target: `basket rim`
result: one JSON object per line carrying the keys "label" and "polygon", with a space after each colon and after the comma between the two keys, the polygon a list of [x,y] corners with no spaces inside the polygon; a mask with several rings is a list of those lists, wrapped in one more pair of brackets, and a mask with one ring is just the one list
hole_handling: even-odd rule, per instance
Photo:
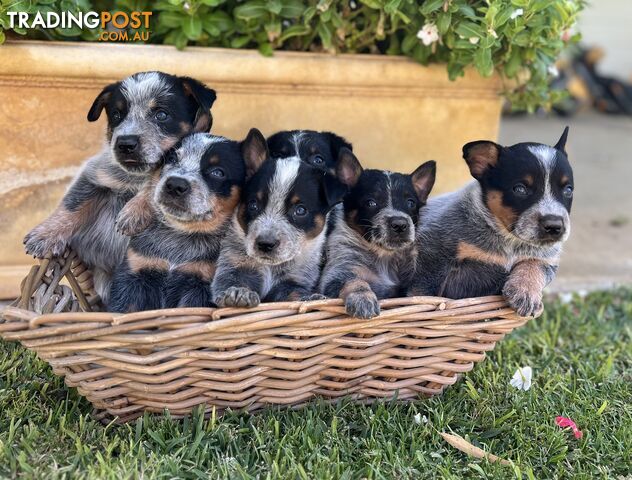
{"label": "basket rim", "polygon": [[[16,301],[0,310],[1,318],[10,317],[27,319],[57,319],[61,317],[71,318],[78,321],[100,317],[113,317],[117,319],[116,324],[126,323],[138,320],[167,316],[208,316],[212,319],[240,316],[262,312],[270,312],[294,310],[298,313],[306,313],[312,311],[327,311],[339,306],[337,313],[344,314],[344,302],[340,297],[316,300],[277,302],[262,302],[258,306],[249,308],[235,307],[188,307],[156,309],[125,313],[110,312],[106,310],[98,311],[63,312],[53,313],[38,313],[28,309],[17,306]],[[498,310],[504,308],[512,310],[502,295],[488,295],[490,296],[471,297],[460,299],[451,299],[446,297],[432,296],[421,296],[397,297],[379,300],[381,311],[379,315],[370,319],[363,319],[347,315],[349,319],[354,319],[360,322],[383,319],[392,316],[391,310],[404,307],[418,307],[424,305],[435,306],[434,311],[452,310],[480,305],[491,304],[489,313],[494,313]]]}

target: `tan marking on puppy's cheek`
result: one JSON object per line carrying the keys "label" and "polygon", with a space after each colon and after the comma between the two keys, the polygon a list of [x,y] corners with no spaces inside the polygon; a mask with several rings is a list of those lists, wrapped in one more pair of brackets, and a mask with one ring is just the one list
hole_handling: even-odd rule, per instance
{"label": "tan marking on puppy's cheek", "polygon": [[306,236],[309,240],[315,238],[322,232],[326,222],[326,217],[322,214],[316,214],[314,218],[314,225],[311,229],[306,232]]}
{"label": "tan marking on puppy's cheek", "polygon": [[246,214],[246,210],[247,208],[245,204],[241,203],[240,203],[238,208],[237,215],[237,219],[243,231],[246,232],[247,230]]}
{"label": "tan marking on puppy's cheek", "polygon": [[215,196],[213,211],[213,216],[218,218],[217,219],[218,224],[224,223],[228,218],[232,216],[239,203],[241,195],[241,188],[235,184],[231,188],[230,195],[226,197]]}
{"label": "tan marking on puppy's cheek", "polygon": [[460,241],[457,246],[457,259],[461,261],[470,260],[482,263],[497,265],[502,267],[506,267],[508,263],[508,258],[505,256],[493,253],[487,252],[472,244],[462,241]]}
{"label": "tan marking on puppy's cheek", "polygon": [[349,226],[351,228],[355,231],[362,236],[365,234],[364,229],[358,225],[357,220],[358,212],[357,210],[353,210],[346,214],[345,213],[345,218],[346,222]]}
{"label": "tan marking on puppy's cheek", "polygon": [[173,219],[168,219],[169,223],[178,230],[190,233],[198,232],[207,233],[211,233],[215,231],[227,222],[232,215],[239,202],[241,190],[239,186],[234,185],[231,189],[229,197],[221,197],[215,194],[208,195],[208,209],[211,213],[211,218],[199,221],[180,221]]}
{"label": "tan marking on puppy's cheek", "polygon": [[201,279],[205,281],[210,281],[214,276],[216,270],[216,266],[214,263],[201,261],[191,262],[177,266],[176,270],[183,273],[196,276]]}
{"label": "tan marking on puppy's cheek", "polygon": [[162,151],[166,151],[173,147],[178,141],[179,139],[175,137],[166,137],[162,139],[161,139],[159,143],[160,147]]}
{"label": "tan marking on puppy's cheek", "polygon": [[518,217],[515,211],[512,209],[503,205],[503,195],[501,191],[492,190],[487,193],[486,198],[487,207],[494,216],[507,231],[511,231]]}
{"label": "tan marking on puppy's cheek", "polygon": [[370,291],[370,287],[366,281],[358,279],[354,279],[347,282],[341,290],[340,293],[340,298],[345,299],[351,294],[353,293]]}
{"label": "tan marking on puppy's cheek", "polygon": [[180,132],[181,136],[185,136],[189,133],[190,133],[192,129],[192,125],[187,122],[183,121],[179,123]]}
{"label": "tan marking on puppy's cheek", "polygon": [[147,257],[140,254],[131,249],[128,249],[127,254],[127,260],[129,268],[132,272],[136,273],[144,269],[152,270],[165,271],[169,270],[169,264],[166,260],[155,257]]}

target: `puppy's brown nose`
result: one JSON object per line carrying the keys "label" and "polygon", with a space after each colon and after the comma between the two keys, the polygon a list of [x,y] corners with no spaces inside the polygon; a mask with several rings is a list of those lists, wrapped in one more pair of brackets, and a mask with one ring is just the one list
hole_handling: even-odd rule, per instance
{"label": "puppy's brown nose", "polygon": [[118,151],[123,154],[128,155],[134,153],[138,147],[139,143],[139,137],[135,135],[124,135],[117,138],[115,146]]}
{"label": "puppy's brown nose", "polygon": [[176,177],[171,177],[166,180],[165,187],[167,193],[173,196],[180,197],[186,194],[190,189],[190,185],[188,181],[182,178]]}
{"label": "puppy's brown nose", "polygon": [[556,240],[560,238],[564,235],[565,231],[565,226],[563,218],[561,216],[553,215],[546,215],[541,217],[539,225],[540,225],[540,233],[541,237],[547,239]]}
{"label": "puppy's brown nose", "polygon": [[407,231],[409,227],[409,223],[407,218],[403,217],[391,217],[389,220],[389,225],[392,230],[396,233],[403,233]]}
{"label": "puppy's brown nose", "polygon": [[278,239],[272,237],[266,236],[257,236],[256,241],[257,249],[263,253],[269,253],[273,252],[280,243]]}

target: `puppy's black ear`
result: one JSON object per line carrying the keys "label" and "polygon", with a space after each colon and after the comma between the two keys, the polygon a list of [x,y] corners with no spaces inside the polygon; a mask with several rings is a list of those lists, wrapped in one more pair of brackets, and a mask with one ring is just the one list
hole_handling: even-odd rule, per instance
{"label": "puppy's black ear", "polygon": [[269,152],[265,138],[259,130],[253,127],[249,132],[245,140],[241,141],[241,149],[246,165],[246,178],[248,179],[254,175],[265,161],[269,158]]}
{"label": "puppy's black ear", "polygon": [[494,167],[498,161],[502,147],[494,142],[488,141],[475,141],[466,144],[463,148],[463,157],[468,165],[472,176],[479,181],[488,169]]}
{"label": "puppy's black ear", "polygon": [[411,175],[411,179],[415,190],[420,201],[425,203],[428,197],[430,192],[434,185],[436,176],[436,162],[432,160],[419,166]]}
{"label": "puppy's black ear", "polygon": [[341,182],[349,187],[355,186],[363,170],[363,169],[360,163],[353,153],[347,147],[342,147],[339,153],[336,165],[336,176]]}
{"label": "puppy's black ear", "polygon": [[342,201],[348,190],[347,186],[341,182],[338,178],[326,172],[323,176],[323,190],[328,207],[331,208]]}
{"label": "puppy's black ear", "polygon": [[330,147],[332,156],[334,159],[339,157],[340,151],[342,148],[346,148],[351,151],[354,150],[352,146],[347,140],[340,136],[334,133],[330,132],[322,132],[322,135],[328,140]]}
{"label": "puppy's black ear", "polygon": [[197,103],[198,107],[194,121],[194,131],[199,132],[208,132],[211,128],[213,120],[210,110],[216,99],[216,92],[199,81],[189,77],[180,77],[185,94],[191,97]]}
{"label": "puppy's black ear", "polygon": [[560,151],[566,153],[565,146],[566,146],[567,138],[569,130],[569,126],[566,126],[560,138],[554,147],[555,148]]}
{"label": "puppy's black ear", "polygon": [[119,82],[106,86],[96,98],[93,103],[87,115],[87,119],[89,122],[93,122],[97,120],[110,99],[113,93],[119,86],[120,82]]}

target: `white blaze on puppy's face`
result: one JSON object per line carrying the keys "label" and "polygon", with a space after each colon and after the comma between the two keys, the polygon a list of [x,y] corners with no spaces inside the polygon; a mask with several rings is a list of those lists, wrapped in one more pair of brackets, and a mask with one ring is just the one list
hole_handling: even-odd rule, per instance
{"label": "white blaze on puppy's face", "polygon": [[[274,173],[267,186],[267,202],[262,212],[249,224],[246,239],[246,249],[249,256],[256,258],[263,263],[277,264],[289,261],[298,254],[305,239],[305,233],[290,223],[287,217],[287,208],[288,198],[295,184],[301,163],[300,159],[294,157],[276,160]],[[262,253],[256,244],[262,239],[266,239],[272,242],[278,242],[278,246],[271,253]]]}
{"label": "white blaze on puppy's face", "polygon": [[537,159],[544,174],[544,191],[542,197],[531,207],[522,214],[516,222],[513,233],[518,237],[528,242],[537,242],[540,235],[540,222],[543,217],[552,216],[560,218],[563,225],[564,233],[558,241],[566,241],[570,233],[570,216],[567,208],[553,193],[553,182],[552,173],[555,168],[557,155],[558,153],[556,149],[545,145],[528,146],[528,149]]}

